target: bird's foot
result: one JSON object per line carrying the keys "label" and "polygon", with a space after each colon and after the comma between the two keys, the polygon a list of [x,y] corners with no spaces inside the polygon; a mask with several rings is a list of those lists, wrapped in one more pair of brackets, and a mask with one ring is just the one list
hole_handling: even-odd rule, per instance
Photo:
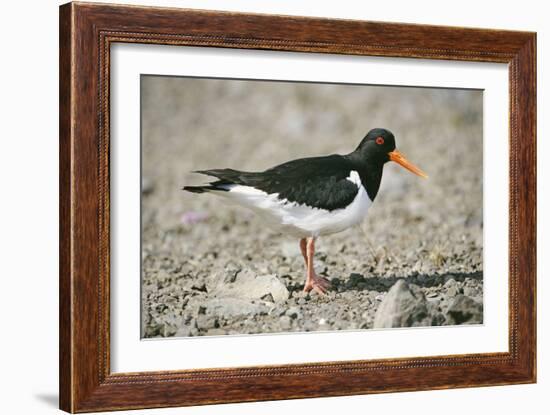
{"label": "bird's foot", "polygon": [[327,290],[330,288],[331,284],[329,280],[325,278],[315,275],[307,279],[303,291],[306,292],[315,291],[317,294],[322,295],[326,294]]}

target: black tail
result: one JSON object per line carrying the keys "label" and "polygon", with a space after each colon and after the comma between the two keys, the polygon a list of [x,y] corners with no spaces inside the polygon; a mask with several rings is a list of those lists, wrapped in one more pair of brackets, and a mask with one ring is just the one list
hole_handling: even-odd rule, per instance
{"label": "black tail", "polygon": [[244,173],[235,170],[227,169],[217,169],[219,170],[214,170],[194,171],[194,173],[198,173],[216,177],[221,180],[211,182],[206,185],[198,186],[184,186],[181,190],[188,191],[194,193],[204,193],[208,191],[214,190],[219,191],[229,191],[227,186],[230,185],[239,183],[239,180],[235,180],[239,175]]}
{"label": "black tail", "polygon": [[214,190],[217,191],[228,191],[228,189],[218,185],[223,184],[220,182],[214,182],[207,185],[199,186],[184,186],[181,190],[188,191],[194,193],[205,193],[205,192]]}

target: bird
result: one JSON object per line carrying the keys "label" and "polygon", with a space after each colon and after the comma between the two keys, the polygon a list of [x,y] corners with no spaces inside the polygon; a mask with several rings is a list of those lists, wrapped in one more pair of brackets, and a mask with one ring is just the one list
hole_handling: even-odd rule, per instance
{"label": "bird", "polygon": [[380,188],[384,164],[393,161],[420,177],[427,178],[427,174],[410,162],[396,148],[395,138],[392,132],[383,128],[374,128],[367,133],[353,152],[345,155],[336,154],[295,159],[275,166],[260,172],[241,171],[229,168],[193,171],[197,173],[215,178],[203,186],[184,186],[183,190],[197,194],[210,193],[252,210],[270,227],[281,233],[298,238],[306,270],[306,278],[303,291],[307,293],[311,291],[323,296],[330,288],[330,281],[316,274],[314,264],[315,242],[319,237],[341,232],[362,222],[374,201]]}

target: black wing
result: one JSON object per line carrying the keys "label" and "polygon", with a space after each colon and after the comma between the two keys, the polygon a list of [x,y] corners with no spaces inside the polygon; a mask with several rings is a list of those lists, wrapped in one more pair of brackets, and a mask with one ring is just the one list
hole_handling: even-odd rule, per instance
{"label": "black wing", "polygon": [[230,169],[205,170],[196,172],[216,177],[220,180],[210,184],[210,186],[223,190],[224,185],[235,184],[250,186],[271,194],[277,193],[279,198],[313,207],[331,211],[345,207],[353,201],[358,191],[358,186],[347,179],[352,169],[350,162],[345,157],[338,155],[298,159],[274,167],[263,172],[246,172]]}

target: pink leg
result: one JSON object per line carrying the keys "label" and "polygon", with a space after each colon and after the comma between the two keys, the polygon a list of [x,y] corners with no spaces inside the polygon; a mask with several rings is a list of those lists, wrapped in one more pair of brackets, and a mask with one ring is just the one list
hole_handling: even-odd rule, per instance
{"label": "pink leg", "polygon": [[301,252],[305,262],[306,267],[306,269],[308,265],[307,252],[307,240],[306,238],[302,238],[300,241],[300,246]]}
{"label": "pink leg", "polygon": [[[307,271],[306,278],[306,282],[304,288],[304,292],[308,292],[313,290],[319,294],[325,294],[327,290],[330,286],[330,282],[326,279],[322,277],[317,276],[315,272],[313,263],[315,247],[315,238],[311,237],[307,239],[304,259],[306,260]],[[301,243],[301,247],[302,247],[304,239],[302,239]],[[304,252],[302,249],[302,253]]]}

